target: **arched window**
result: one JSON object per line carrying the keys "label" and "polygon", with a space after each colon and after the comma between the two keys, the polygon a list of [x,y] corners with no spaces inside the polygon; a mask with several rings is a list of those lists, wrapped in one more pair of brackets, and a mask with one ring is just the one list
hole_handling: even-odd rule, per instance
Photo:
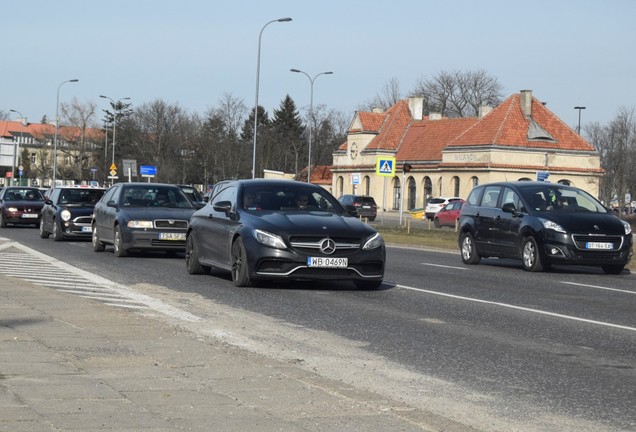
{"label": "arched window", "polygon": [[518,181],[532,181],[532,179],[525,177],[521,177],[523,178],[519,178]]}
{"label": "arched window", "polygon": [[472,188],[473,188],[479,185],[479,181],[478,177],[474,176],[472,177],[471,178],[471,182]]}
{"label": "arched window", "polygon": [[407,181],[408,187],[407,208],[408,210],[412,209],[416,207],[416,183],[414,178],[413,177],[409,177]]}
{"label": "arched window", "polygon": [[430,178],[431,177],[426,176],[425,178],[424,176],[424,186],[423,201],[423,205],[421,206],[425,207],[427,203],[428,199],[432,197],[432,182]]}
{"label": "arched window", "polygon": [[437,196],[442,196],[442,188],[443,184],[442,182],[442,178],[441,176],[438,180],[438,185]]}
{"label": "arched window", "polygon": [[336,183],[337,197],[339,197],[343,195],[343,187],[344,181],[342,176],[339,176],[337,179]]}
{"label": "arched window", "polygon": [[400,209],[399,205],[401,196],[401,186],[400,181],[398,177],[394,177],[393,180],[393,201],[392,210],[398,210]]}
{"label": "arched window", "polygon": [[459,177],[455,176],[454,176],[452,180],[453,186],[453,196],[455,197],[459,197],[460,189],[460,181]]}
{"label": "arched window", "polygon": [[365,176],[363,182],[364,191],[364,195],[369,196],[370,194],[370,178],[369,176]]}

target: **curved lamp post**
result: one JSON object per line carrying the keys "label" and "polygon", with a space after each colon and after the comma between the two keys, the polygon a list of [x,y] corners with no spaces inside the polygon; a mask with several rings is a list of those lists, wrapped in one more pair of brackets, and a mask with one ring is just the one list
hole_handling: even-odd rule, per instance
{"label": "curved lamp post", "polygon": [[[23,132],[21,128],[20,133],[20,137],[16,147],[16,145],[14,145],[14,153],[12,171],[11,182],[14,182],[15,168],[16,165],[19,165],[19,153],[20,143],[23,139]],[[23,126],[26,126],[26,124],[24,116],[17,110],[11,109],[8,111],[16,113],[20,116],[20,118],[23,124]]]}
{"label": "curved lamp post", "polygon": [[73,83],[79,81],[79,79],[70,79],[72,80],[67,80],[60,83],[57,89],[56,108],[56,115],[55,128],[54,143],[53,166],[53,183],[52,187],[56,185],[56,181],[57,149],[58,136],[59,124],[59,97],[60,89],[64,84],[69,82]]}
{"label": "curved lamp post", "polygon": [[307,183],[311,182],[311,160],[312,138],[313,116],[313,88],[314,82],[317,77],[321,75],[325,75],[334,74],[331,71],[318,73],[312,78],[305,72],[301,70],[295,69],[290,69],[291,72],[300,73],[304,74],[309,79],[310,83],[310,100],[309,123],[309,132],[308,155]]}
{"label": "curved lamp post", "polygon": [[112,156],[111,165],[114,164],[115,158],[116,133],[116,128],[117,114],[119,110],[119,106],[123,100],[130,100],[130,97],[121,98],[115,102],[112,98],[104,95],[101,95],[98,97],[107,99],[111,101],[114,110],[113,117],[113,137],[112,152]]}
{"label": "curved lamp post", "polygon": [[265,28],[270,24],[276,22],[287,22],[292,21],[292,18],[286,17],[288,18],[282,18],[270,21],[263,26],[259,34],[258,45],[257,65],[256,78],[255,106],[254,111],[254,120],[253,143],[253,151],[252,174],[252,178],[255,178],[256,170],[256,154],[257,132],[258,105],[259,93],[259,86],[260,64],[261,42],[262,34]]}

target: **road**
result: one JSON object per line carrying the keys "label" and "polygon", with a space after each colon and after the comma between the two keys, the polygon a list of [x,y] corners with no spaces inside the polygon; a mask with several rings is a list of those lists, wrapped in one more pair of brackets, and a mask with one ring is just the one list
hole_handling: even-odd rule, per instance
{"label": "road", "polygon": [[264,355],[293,361],[326,377],[346,382],[483,430],[636,431],[636,278],[633,274],[607,275],[593,268],[555,266],[551,271],[538,274],[523,272],[519,262],[502,260],[483,260],[479,266],[465,266],[456,253],[389,247],[386,279],[382,289],[373,292],[359,291],[347,283],[286,284],[254,289],[236,289],[227,274],[218,272],[203,276],[187,275],[182,257],[159,254],[141,254],[115,259],[110,248],[104,253],[94,253],[89,242],[41,240],[35,228],[10,228],[1,230],[2,235],[75,268],[111,282],[211,321],[215,333],[228,342]]}

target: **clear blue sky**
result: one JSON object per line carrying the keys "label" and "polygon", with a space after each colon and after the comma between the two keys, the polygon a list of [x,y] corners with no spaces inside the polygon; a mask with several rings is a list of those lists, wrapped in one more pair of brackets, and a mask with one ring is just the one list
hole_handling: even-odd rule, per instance
{"label": "clear blue sky", "polygon": [[567,124],[575,128],[579,117],[573,106],[587,106],[582,113],[582,124],[594,121],[607,124],[621,107],[636,107],[636,1],[630,0],[453,0],[381,1],[369,0],[309,1],[119,0],[97,1],[75,0],[6,0],[1,5],[4,60],[0,75],[0,111],[18,110],[32,122],[39,122],[44,114],[53,121],[58,84],[76,77],[81,82],[64,84],[60,91],[60,102],[69,102],[74,96],[81,102],[93,101],[105,109],[108,101],[98,98],[101,93],[116,99],[130,96],[134,106],[160,99],[201,115],[216,105],[225,93],[243,100],[249,109],[254,105],[259,30],[270,20],[292,16],[293,22],[271,24],[263,31],[259,102],[270,113],[288,93],[300,109],[309,105],[310,85],[306,76],[289,72],[290,67],[300,69],[312,76],[327,70],[335,74],[318,77],[314,85],[314,105],[322,104],[342,112],[350,118],[357,107],[373,98],[393,78],[397,79],[405,97],[419,79],[430,77],[442,71],[483,69],[500,80],[506,96],[528,88]]}

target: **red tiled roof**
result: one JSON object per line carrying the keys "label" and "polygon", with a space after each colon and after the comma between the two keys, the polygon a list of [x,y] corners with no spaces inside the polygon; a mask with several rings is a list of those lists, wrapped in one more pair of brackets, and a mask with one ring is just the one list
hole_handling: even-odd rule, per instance
{"label": "red tiled roof", "polygon": [[[32,123],[28,123],[26,127],[21,122],[15,121],[0,121],[0,136],[8,138],[19,136],[20,133],[29,134],[40,141],[47,136],[53,136],[55,133],[55,126],[50,124]],[[78,140],[81,135],[81,129],[77,127],[60,126],[58,130],[58,136],[67,141]],[[85,132],[86,138],[100,139],[103,135],[103,131],[95,128],[87,128]]]}
{"label": "red tiled roof", "polygon": [[425,118],[420,121],[413,122],[409,128],[400,146],[396,156],[397,160],[410,161],[441,161],[442,157],[442,151],[448,144],[452,140],[468,128],[476,123],[479,119],[472,117],[467,118],[445,118],[438,120],[432,120]]}
{"label": "red tiled roof", "polygon": [[521,108],[520,94],[514,94],[464,132],[448,143],[448,147],[463,146],[490,146],[494,145],[501,146],[539,148],[550,148],[560,150],[594,151],[594,147],[565,124],[539,101],[533,97],[531,104],[531,117],[535,122],[552,136],[556,140],[533,140],[528,138],[528,129],[532,121],[524,115]]}

